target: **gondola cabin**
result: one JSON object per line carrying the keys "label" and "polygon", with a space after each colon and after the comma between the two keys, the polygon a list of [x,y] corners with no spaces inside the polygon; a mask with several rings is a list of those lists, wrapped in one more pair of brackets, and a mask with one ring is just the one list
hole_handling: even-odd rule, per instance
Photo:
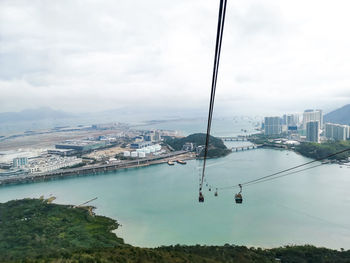
{"label": "gondola cabin", "polygon": [[204,197],[202,193],[200,191],[199,196],[199,202],[204,202]]}
{"label": "gondola cabin", "polygon": [[235,202],[239,204],[241,204],[243,201],[242,195],[239,193],[235,195]]}

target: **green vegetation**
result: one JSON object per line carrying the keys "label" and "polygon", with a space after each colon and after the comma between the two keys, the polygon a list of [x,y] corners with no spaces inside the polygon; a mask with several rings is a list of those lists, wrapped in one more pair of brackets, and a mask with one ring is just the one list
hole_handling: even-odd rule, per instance
{"label": "green vegetation", "polygon": [[[292,146],[274,142],[274,139],[280,138],[280,136],[267,136],[262,134],[258,134],[247,138],[253,143],[262,145],[265,147],[275,147],[279,148],[292,149],[304,156],[315,159],[319,159],[324,158],[330,155],[343,150],[350,148],[350,141],[330,141],[322,143],[317,143],[305,142],[298,145]],[[329,159],[342,160],[347,159],[350,155],[350,151],[330,157]]]}
{"label": "green vegetation", "polygon": [[69,206],[50,204],[43,200],[31,199],[23,199],[0,204],[0,262],[8,261],[27,258],[40,258],[52,255],[60,256],[71,253],[82,248],[86,249],[108,247],[115,247],[123,244],[123,240],[115,236],[111,231],[117,228],[118,224],[115,220],[101,216],[91,216],[88,208],[73,208]]}
{"label": "green vegetation", "polygon": [[161,263],[184,262],[202,263],[237,262],[241,263],[256,262],[276,262],[276,257],[283,262],[312,262],[323,263],[337,262],[341,263],[350,262],[350,251],[339,251],[311,246],[291,246],[272,249],[250,248],[243,246],[228,245],[222,246],[183,246],[179,245],[154,248],[139,248],[124,244],[123,240],[114,235],[111,231],[119,226],[116,221],[106,217],[92,215],[87,208],[75,208],[68,206],[53,204],[49,204],[45,201],[36,199],[23,199],[0,204],[0,262],[50,262],[71,263],[98,262],[102,263],[113,262],[144,263],[157,262]]}
{"label": "green vegetation", "polygon": [[[341,151],[345,149],[350,148],[350,141],[333,141],[331,142],[327,142],[319,144],[317,143],[303,143],[295,147],[295,150],[301,154],[307,157],[313,158],[315,159],[324,158],[329,155],[333,154],[339,151]],[[328,159],[330,159],[343,160],[348,158],[349,156],[350,158],[350,151],[349,151],[334,156]]]}
{"label": "green vegetation", "polygon": [[[204,146],[206,141],[206,134],[202,133],[196,133],[183,138],[168,138],[165,140],[165,144],[166,143],[176,150],[182,150],[183,145],[186,143],[193,143],[197,146]],[[212,136],[210,136],[209,141],[208,153],[208,157],[213,158],[225,156],[231,152],[225,145],[222,141],[222,140]],[[204,151],[201,151],[200,155],[198,156],[203,157],[204,155]]]}

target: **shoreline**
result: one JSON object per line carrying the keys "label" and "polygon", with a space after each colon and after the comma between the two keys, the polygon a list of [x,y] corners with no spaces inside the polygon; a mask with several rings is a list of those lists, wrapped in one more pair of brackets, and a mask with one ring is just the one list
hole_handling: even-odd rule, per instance
{"label": "shoreline", "polygon": [[147,167],[153,165],[167,163],[169,160],[174,161],[178,160],[176,159],[187,160],[197,159],[192,153],[183,151],[176,151],[162,156],[140,159],[122,162],[113,164],[109,164],[90,166],[84,166],[82,167],[63,170],[58,170],[46,173],[34,174],[21,177],[13,178],[6,178],[0,181],[0,187],[4,187],[10,185],[14,185],[31,183],[48,181],[67,178],[71,177],[75,177],[92,175],[103,174],[119,170],[136,168]]}

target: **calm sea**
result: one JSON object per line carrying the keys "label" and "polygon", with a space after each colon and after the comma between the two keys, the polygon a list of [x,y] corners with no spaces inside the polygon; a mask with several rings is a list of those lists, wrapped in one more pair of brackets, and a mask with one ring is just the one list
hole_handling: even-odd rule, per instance
{"label": "calm sea", "polygon": [[[238,189],[218,191],[218,197],[214,197],[214,191],[204,190],[205,203],[198,203],[198,191],[199,171],[202,161],[193,160],[184,165],[169,166],[164,164],[143,168],[124,170],[109,173],[30,184],[0,187],[0,202],[27,197],[34,197],[55,195],[59,204],[79,204],[92,198],[99,197],[90,204],[97,207],[96,213],[117,219],[123,226],[115,232],[120,236],[128,243],[146,247],[175,244],[197,244],[222,245],[226,243],[253,246],[271,247],[292,244],[313,244],[319,246],[350,249],[350,167],[335,165],[325,165],[293,175],[243,188],[243,205],[234,204],[234,194]],[[221,187],[233,185],[303,163],[310,160],[293,152],[267,149],[259,149],[248,151],[233,153],[223,158],[208,160],[207,179],[210,184]],[[222,123],[214,125],[214,135],[229,135],[238,134],[242,129],[253,129],[251,124],[238,125],[233,121],[225,120],[226,124]],[[202,131],[206,124],[193,122],[186,124],[165,123],[163,129],[172,128],[186,133]],[[228,146],[245,144],[248,142],[231,142]]]}

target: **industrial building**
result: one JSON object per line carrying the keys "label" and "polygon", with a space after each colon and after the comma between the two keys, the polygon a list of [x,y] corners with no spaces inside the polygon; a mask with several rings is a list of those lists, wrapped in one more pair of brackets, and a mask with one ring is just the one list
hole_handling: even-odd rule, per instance
{"label": "industrial building", "polygon": [[58,149],[72,149],[81,152],[88,152],[94,150],[103,148],[107,146],[109,142],[105,141],[101,141],[81,140],[68,140],[60,144],[55,145],[55,148]]}
{"label": "industrial building", "polygon": [[142,158],[146,157],[146,155],[150,154],[157,155],[161,153],[161,146],[158,144],[154,144],[156,145],[148,145],[147,147],[137,148],[136,151],[128,152],[130,151],[124,151],[123,154],[124,157],[131,157],[135,158],[137,157]]}
{"label": "industrial building", "polygon": [[52,154],[62,156],[72,156],[78,153],[78,151],[73,149],[56,149],[50,150],[49,148],[48,153],[48,154]]}
{"label": "industrial building", "polygon": [[152,144],[152,142],[150,141],[144,141],[142,142],[135,142],[130,144],[130,148],[135,149],[140,149],[145,147],[153,145]]}
{"label": "industrial building", "polygon": [[161,141],[161,132],[157,130],[153,130],[155,131],[148,131],[144,134],[143,139],[144,137],[144,141],[150,141],[157,142]]}

